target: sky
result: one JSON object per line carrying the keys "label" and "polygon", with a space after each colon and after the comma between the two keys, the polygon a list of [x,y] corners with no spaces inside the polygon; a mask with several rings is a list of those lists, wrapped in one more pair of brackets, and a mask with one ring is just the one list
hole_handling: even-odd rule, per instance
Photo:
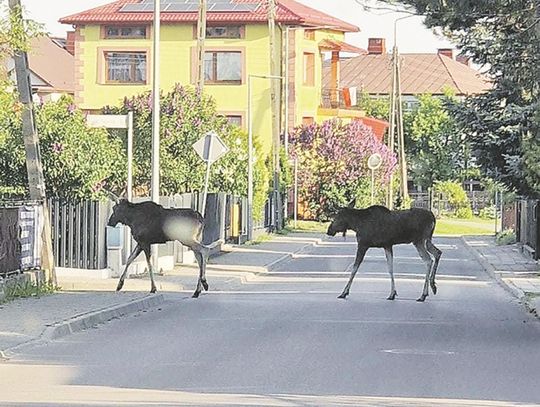
{"label": "sky", "polygon": [[[364,10],[362,6],[354,0],[297,0],[299,2],[360,27],[361,33],[347,33],[346,41],[362,48],[367,48],[368,38],[375,37],[386,38],[387,48],[391,48],[393,44],[394,21],[398,18],[407,15],[384,11],[369,12]],[[72,28],[68,25],[58,23],[59,18],[108,3],[113,0],[20,0],[26,9],[28,17],[45,24],[46,30],[55,36],[65,36],[65,32]],[[422,24],[422,18],[415,16],[398,22],[397,27],[398,46],[401,53],[424,52],[436,52],[437,48],[445,48],[453,46],[446,40],[434,34]]]}

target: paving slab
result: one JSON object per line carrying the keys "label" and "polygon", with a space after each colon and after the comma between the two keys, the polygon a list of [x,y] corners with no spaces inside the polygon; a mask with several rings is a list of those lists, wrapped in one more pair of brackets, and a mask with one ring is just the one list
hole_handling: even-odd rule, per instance
{"label": "paving slab", "polygon": [[10,351],[28,343],[38,340],[48,340],[81,330],[116,317],[157,305],[164,300],[162,296],[150,296],[144,292],[79,292],[61,291],[53,294],[36,297],[17,299],[0,305],[0,355],[5,357]]}
{"label": "paving slab", "polygon": [[477,258],[487,272],[509,292],[521,301],[530,312],[540,317],[540,268],[539,263],[523,255],[517,244],[509,245],[497,245],[494,237],[486,236],[467,236],[462,238],[472,252]]}

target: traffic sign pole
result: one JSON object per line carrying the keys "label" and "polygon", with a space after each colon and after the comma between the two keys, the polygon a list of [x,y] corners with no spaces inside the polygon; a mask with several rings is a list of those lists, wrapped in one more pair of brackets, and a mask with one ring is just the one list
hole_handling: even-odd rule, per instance
{"label": "traffic sign pole", "polygon": [[[204,218],[205,214],[207,197],[208,191],[208,187],[210,174],[211,160],[207,158],[207,166],[205,178],[204,189],[203,197],[202,210],[202,215]],[[214,137],[210,135],[208,143],[208,149],[211,153],[212,149],[212,142]]]}
{"label": "traffic sign pole", "polygon": [[210,176],[210,168],[211,164],[219,159],[223,155],[230,151],[214,130],[207,133],[195,143],[194,142],[193,147],[197,153],[207,164],[204,186],[203,201],[201,213],[204,218],[205,214],[209,180]]}

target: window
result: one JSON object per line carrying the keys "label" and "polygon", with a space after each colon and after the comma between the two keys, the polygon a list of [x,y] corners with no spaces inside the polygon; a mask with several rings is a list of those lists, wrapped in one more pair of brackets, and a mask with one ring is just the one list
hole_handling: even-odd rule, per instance
{"label": "window", "polygon": [[309,86],[314,86],[315,82],[315,54],[313,53],[304,53],[304,85]]}
{"label": "window", "polygon": [[212,84],[241,84],[242,80],[242,55],[240,51],[210,51],[205,52],[204,63],[205,82]]}
{"label": "window", "polygon": [[305,29],[304,32],[304,39],[309,40],[315,40],[315,30],[309,29]]}
{"label": "window", "polygon": [[146,38],[147,34],[147,30],[146,26],[107,26],[105,28],[104,37],[108,39],[123,38]]}
{"label": "window", "polygon": [[239,39],[244,38],[244,26],[226,25],[228,26],[210,26],[206,28],[206,38],[218,38]]}
{"label": "window", "polygon": [[105,52],[106,72],[106,83],[146,83],[147,74],[146,65],[146,52]]}
{"label": "window", "polygon": [[314,124],[314,119],[315,118],[306,116],[302,118],[302,125],[307,126]]}
{"label": "window", "polygon": [[242,127],[243,122],[242,117],[241,115],[225,115],[226,120],[227,118],[228,123],[239,127]]}

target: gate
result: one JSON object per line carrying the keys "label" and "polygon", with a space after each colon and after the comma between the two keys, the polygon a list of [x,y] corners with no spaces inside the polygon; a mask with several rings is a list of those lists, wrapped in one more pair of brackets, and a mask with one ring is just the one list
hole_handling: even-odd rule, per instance
{"label": "gate", "polygon": [[540,200],[520,200],[517,206],[516,237],[518,242],[522,244],[524,252],[531,256],[533,259],[538,260],[540,257],[539,249],[538,245],[540,241]]}

